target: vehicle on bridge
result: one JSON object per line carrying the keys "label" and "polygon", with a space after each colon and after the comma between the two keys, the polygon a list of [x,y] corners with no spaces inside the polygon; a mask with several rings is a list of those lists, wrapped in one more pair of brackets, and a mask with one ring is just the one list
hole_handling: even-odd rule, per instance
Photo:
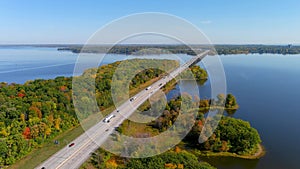
{"label": "vehicle on bridge", "polygon": [[132,97],[134,98],[130,98],[130,100],[131,102],[135,100],[137,97]]}
{"label": "vehicle on bridge", "polygon": [[75,143],[72,143],[68,146],[71,147],[75,145]]}
{"label": "vehicle on bridge", "polygon": [[149,90],[153,87],[150,86],[145,89],[148,90]]}
{"label": "vehicle on bridge", "polygon": [[103,121],[103,122],[108,123],[109,123],[111,119],[115,117],[115,115],[110,115],[106,117]]}

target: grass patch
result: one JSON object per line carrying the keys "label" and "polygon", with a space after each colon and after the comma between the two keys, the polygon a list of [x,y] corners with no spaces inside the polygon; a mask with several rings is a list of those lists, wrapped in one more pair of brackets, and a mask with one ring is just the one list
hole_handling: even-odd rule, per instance
{"label": "grass patch", "polygon": [[147,134],[150,136],[154,136],[159,134],[159,131],[157,129],[153,129],[152,127],[147,125],[147,124],[142,123],[138,123],[131,121],[127,120],[123,122],[121,128],[122,126],[123,132],[121,133],[128,136],[139,137],[140,135]]}

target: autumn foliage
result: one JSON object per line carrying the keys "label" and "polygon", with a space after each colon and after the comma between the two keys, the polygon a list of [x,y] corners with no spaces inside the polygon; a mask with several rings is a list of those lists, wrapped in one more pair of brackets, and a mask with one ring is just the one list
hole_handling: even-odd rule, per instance
{"label": "autumn foliage", "polygon": [[29,127],[26,127],[23,132],[22,134],[25,140],[26,139],[30,139],[31,137],[31,132]]}

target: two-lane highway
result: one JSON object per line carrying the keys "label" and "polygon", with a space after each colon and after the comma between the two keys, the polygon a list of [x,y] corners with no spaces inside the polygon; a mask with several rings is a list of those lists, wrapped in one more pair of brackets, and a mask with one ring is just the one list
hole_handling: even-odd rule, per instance
{"label": "two-lane highway", "polygon": [[146,90],[146,89],[133,96],[134,100],[130,101],[130,99],[118,107],[118,113],[117,110],[113,111],[110,115],[114,115],[114,117],[110,119],[108,123],[103,121],[99,122],[85,132],[70,143],[74,143],[74,145],[65,147],[53,155],[40,165],[35,168],[38,169],[73,169],[78,168],[89,158],[91,153],[95,151],[106,140],[116,127],[118,127],[125,120],[131,116],[140,105],[141,105],[155,93],[163,86],[181,73],[194,63],[198,62],[202,59],[207,55],[208,55],[209,51],[208,50],[194,57],[184,64],[178,68],[173,71],[168,75],[151,85],[151,89]]}

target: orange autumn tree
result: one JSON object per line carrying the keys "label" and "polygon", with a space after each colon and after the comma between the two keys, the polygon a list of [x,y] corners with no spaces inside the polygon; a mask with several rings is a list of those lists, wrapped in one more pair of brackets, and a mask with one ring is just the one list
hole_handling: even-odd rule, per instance
{"label": "orange autumn tree", "polygon": [[24,90],[23,89],[19,91],[17,95],[18,97],[22,98],[26,96],[26,94]]}
{"label": "orange autumn tree", "polygon": [[31,132],[29,127],[25,127],[25,128],[22,134],[25,140],[26,139],[30,139],[31,137]]}
{"label": "orange autumn tree", "polygon": [[31,111],[35,114],[34,115],[41,119],[42,117],[42,113],[40,109],[41,107],[41,102],[33,102],[31,106],[29,107],[29,111]]}

